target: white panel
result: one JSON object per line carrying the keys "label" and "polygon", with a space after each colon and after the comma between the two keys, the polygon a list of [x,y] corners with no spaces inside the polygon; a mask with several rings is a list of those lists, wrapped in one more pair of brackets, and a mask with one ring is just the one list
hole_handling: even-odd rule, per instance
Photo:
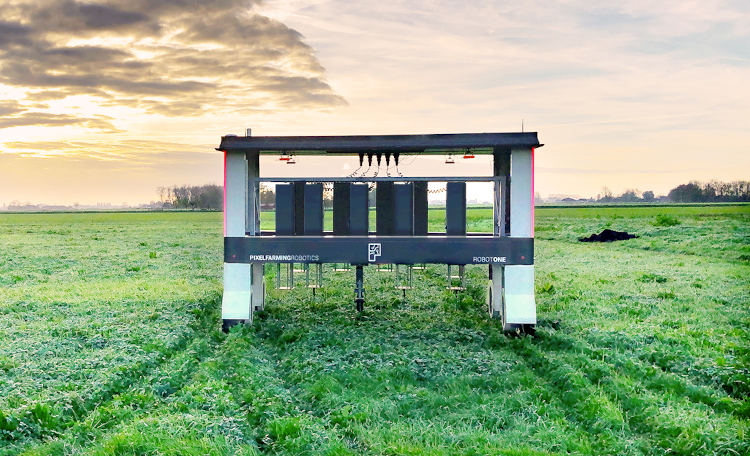
{"label": "white panel", "polygon": [[[511,181],[510,198],[511,204],[510,231],[511,237],[533,237],[534,233],[533,224],[533,161],[531,149],[512,149],[511,154]],[[534,265],[515,265],[504,267],[505,305],[505,311],[504,320],[506,324],[536,324],[536,307],[534,293]]]}
{"label": "white panel", "polygon": [[510,217],[511,221],[510,235],[518,237],[533,237],[533,185],[532,154],[531,149],[513,149],[511,152],[511,183],[510,187],[511,215]]}
{"label": "white panel", "polygon": [[[225,173],[225,236],[240,237],[245,236],[246,224],[247,196],[247,161],[244,153],[233,152],[226,154]],[[224,263],[224,288],[222,302],[222,319],[229,319],[252,320],[251,301],[251,268],[249,264],[230,264]]]}
{"label": "white panel", "polygon": [[224,263],[224,287],[222,303],[222,319],[231,319],[252,320],[251,303],[250,277],[251,269],[250,264],[230,263]]}
{"label": "white panel", "polygon": [[247,199],[247,163],[244,153],[233,152],[226,154],[225,187],[225,220],[226,236],[235,237],[240,237],[245,235]]}
{"label": "white panel", "polygon": [[510,324],[536,324],[536,307],[534,293],[534,266],[526,265],[505,266],[505,311],[504,322]]}

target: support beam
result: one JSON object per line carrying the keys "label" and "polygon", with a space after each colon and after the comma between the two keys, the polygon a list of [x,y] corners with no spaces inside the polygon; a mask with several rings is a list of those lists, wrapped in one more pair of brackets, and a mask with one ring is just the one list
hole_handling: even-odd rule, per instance
{"label": "support beam", "polygon": [[[248,187],[247,183],[248,173],[247,161],[244,153],[236,152],[225,152],[225,179],[224,186],[225,190],[224,213],[224,237],[246,236],[246,213],[248,206]],[[231,326],[239,322],[252,322],[251,293],[251,264],[224,263],[224,290],[222,300],[222,309],[223,329],[227,330]]]}
{"label": "support beam", "polygon": [[[493,153],[493,177],[505,177],[505,181],[494,183],[493,214],[493,236],[504,236],[508,233],[510,225],[509,215],[510,201],[508,194],[510,175],[510,148],[494,148]],[[489,314],[493,318],[501,318],[505,315],[504,274],[505,266],[499,263],[489,264],[488,305]]]}
{"label": "support beam", "polygon": [[[247,198],[248,206],[246,218],[246,231],[249,236],[260,236],[260,184],[258,180],[260,176],[259,163],[259,152],[249,152],[246,154],[247,166]],[[265,298],[264,263],[260,262],[255,262],[251,264],[251,295],[252,311],[264,310]]]}

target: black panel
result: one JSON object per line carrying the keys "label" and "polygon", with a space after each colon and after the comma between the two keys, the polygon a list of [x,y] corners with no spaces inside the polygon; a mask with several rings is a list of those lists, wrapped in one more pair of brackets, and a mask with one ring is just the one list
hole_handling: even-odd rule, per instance
{"label": "black panel", "polygon": [[294,182],[294,200],[295,198],[294,211],[295,214],[294,219],[295,222],[294,227],[294,234],[301,235],[304,233],[304,194],[305,184],[304,180],[299,182]]}
{"label": "black panel", "polygon": [[367,235],[369,231],[369,203],[368,199],[369,193],[369,186],[366,184],[351,184],[350,190],[349,223],[349,233],[353,235]]}
{"label": "black panel", "polygon": [[394,235],[413,235],[413,183],[400,183],[394,185]]}
{"label": "black panel", "polygon": [[393,217],[394,205],[393,194],[394,182],[378,182],[376,186],[376,231],[378,235],[392,235],[394,232],[394,222]]}
{"label": "black panel", "polygon": [[344,235],[349,234],[349,216],[350,194],[350,183],[345,183],[337,182],[333,184],[333,235]]}
{"label": "black panel", "polygon": [[294,190],[295,188],[293,184],[276,184],[276,191],[275,212],[276,222],[276,233],[279,235],[290,235],[294,234],[295,205]]}
{"label": "black panel", "polygon": [[503,176],[506,178],[504,187],[501,191],[502,199],[505,205],[505,233],[510,233],[510,191],[510,165],[511,149],[506,147],[504,148],[495,148],[493,151],[493,172],[494,176]]}
{"label": "black panel", "polygon": [[447,182],[446,207],[446,234],[451,235],[466,235],[466,184],[463,182]]}
{"label": "black panel", "polygon": [[304,235],[322,235],[323,229],[323,184],[320,183],[305,184],[304,197]]}
{"label": "black panel", "polygon": [[273,262],[372,264],[379,263],[411,264],[426,263],[449,264],[480,264],[497,263],[505,265],[533,265],[533,238],[520,238],[485,236],[466,237],[360,236],[322,237],[314,236],[246,236],[246,237],[225,237],[225,263],[245,263],[254,261]]}
{"label": "black panel", "polygon": [[414,235],[427,235],[428,231],[428,182],[414,182],[414,188],[413,192],[414,196],[413,213]]}

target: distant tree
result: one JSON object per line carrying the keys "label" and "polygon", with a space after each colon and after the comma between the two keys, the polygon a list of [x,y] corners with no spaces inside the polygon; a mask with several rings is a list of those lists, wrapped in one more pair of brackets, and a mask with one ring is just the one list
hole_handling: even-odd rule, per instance
{"label": "distant tree", "polygon": [[612,202],[614,198],[613,199],[613,194],[610,189],[606,186],[602,188],[602,195],[599,199],[600,202]]}
{"label": "distant tree", "polygon": [[184,209],[201,210],[221,210],[223,207],[223,187],[212,184],[207,185],[191,186],[186,185],[163,188],[159,188],[160,198],[164,207],[171,207]]}
{"label": "distant tree", "polygon": [[275,208],[275,193],[268,185],[261,184],[260,191],[260,200],[261,208]]}
{"label": "distant tree", "polygon": [[646,191],[642,193],[642,198],[644,202],[650,202],[654,201],[655,197],[654,192],[652,191]]}
{"label": "distant tree", "polygon": [[223,188],[217,185],[204,185],[197,187],[193,187],[191,194],[192,198],[191,204],[192,204],[194,208],[201,209],[208,209],[219,210],[223,209]]}
{"label": "distant tree", "polygon": [[627,190],[619,196],[615,198],[615,201],[620,202],[637,202],[642,199],[638,196],[638,191],[634,189],[630,189],[632,190]]}
{"label": "distant tree", "polygon": [[672,189],[668,194],[669,199],[675,202],[695,202],[702,201],[703,195],[701,187],[696,182],[691,182],[689,183],[680,185]]}
{"label": "distant tree", "polygon": [[714,180],[706,183],[701,183],[697,181],[692,181],[687,184],[678,185],[669,192],[668,197],[671,201],[678,202],[729,202],[750,201],[750,181],[741,181],[723,182]]}

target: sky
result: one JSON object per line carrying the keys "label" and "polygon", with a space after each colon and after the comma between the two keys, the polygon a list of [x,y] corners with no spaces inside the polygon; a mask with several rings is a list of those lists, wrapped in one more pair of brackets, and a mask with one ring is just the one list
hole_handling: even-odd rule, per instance
{"label": "sky", "polygon": [[[223,134],[289,135],[448,133],[521,131],[537,131],[544,146],[536,152],[536,189],[543,197],[552,194],[594,196],[606,186],[616,194],[630,188],[662,194],[688,180],[747,180],[750,175],[750,2],[739,0],[589,2],[585,1],[453,1],[213,0],[98,0],[0,0],[0,206],[14,201],[51,204],[140,203],[157,199],[159,185],[222,183],[222,155],[214,150]],[[295,173],[305,172],[301,160]]]}

